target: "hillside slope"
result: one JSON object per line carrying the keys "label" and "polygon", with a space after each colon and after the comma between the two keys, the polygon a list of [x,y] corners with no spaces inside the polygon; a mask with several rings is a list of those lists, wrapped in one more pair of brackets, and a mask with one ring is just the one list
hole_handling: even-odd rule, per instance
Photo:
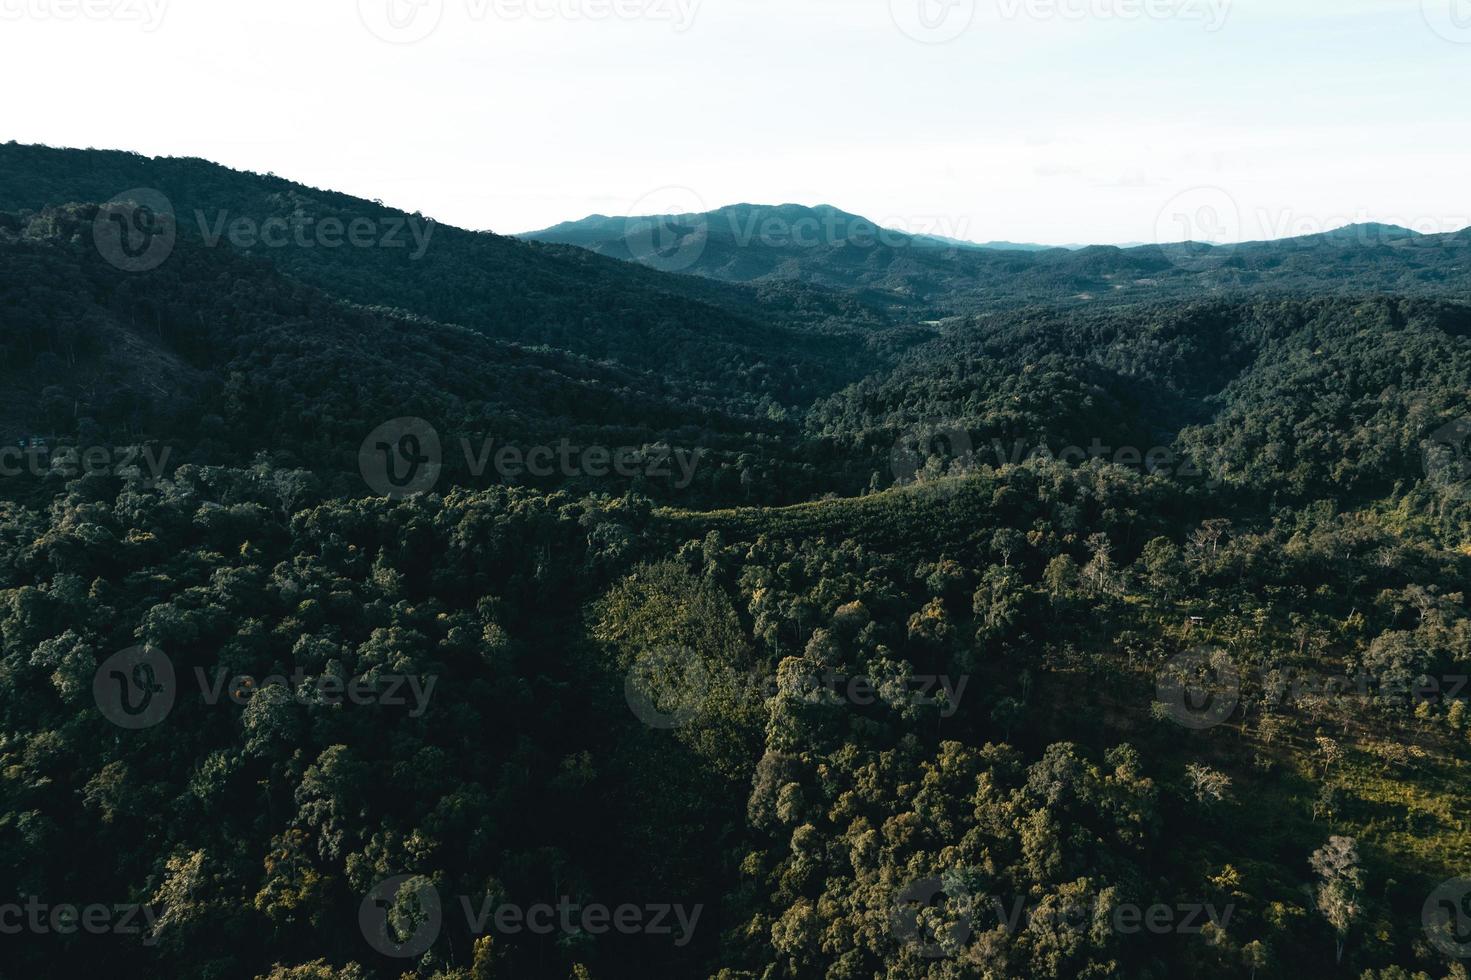
{"label": "hillside slope", "polygon": [[852,300],[792,284],[762,291],[673,276],[590,255],[586,250],[527,243],[486,232],[467,231],[342,194],[309,188],[274,176],[239,172],[195,158],[150,158],[126,152],[58,149],[0,143],[0,211],[23,212],[71,203],[100,204],[125,195],[172,208],[178,237],[263,258],[294,279],[358,304],[398,309],[516,343],[554,347],[592,358],[613,360],[631,368],[717,382],[788,404],[857,377],[883,362],[870,352],[884,323]]}

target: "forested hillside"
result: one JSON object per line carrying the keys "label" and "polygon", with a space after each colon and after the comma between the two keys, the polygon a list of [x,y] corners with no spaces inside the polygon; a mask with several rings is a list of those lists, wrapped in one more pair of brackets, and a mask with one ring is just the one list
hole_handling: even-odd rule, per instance
{"label": "forested hillside", "polygon": [[283,274],[355,304],[398,309],[521,344],[552,346],[594,358],[605,358],[681,380],[697,379],[789,401],[862,374],[875,364],[864,357],[865,335],[878,325],[872,315],[845,297],[792,284],[765,290],[728,287],[688,277],[669,277],[589,255],[585,250],[532,244],[486,232],[467,231],[366,201],[265,175],[241,173],[195,158],[149,158],[130,153],[65,150],[0,143],[0,211],[35,211],[71,203],[100,204],[117,199],[172,213],[171,237],[267,260]]}
{"label": "forested hillside", "polygon": [[[663,272],[585,251],[436,226],[425,249],[212,241],[193,218],[412,219],[376,205],[204,162],[0,145],[0,866],[22,935],[0,930],[0,977],[159,976],[285,980],[709,978],[715,980],[1256,977],[1465,978],[1471,843],[1466,786],[1471,773],[1471,467],[1471,282],[1464,241],[1334,241],[1236,249],[1224,263],[1189,272],[1144,250],[926,255],[947,266],[913,290],[883,268],[843,277],[802,257],[750,286]],[[1161,275],[1104,303],[1077,300],[1083,288]],[[169,199],[172,217],[115,198],[151,188]],[[96,928],[71,928],[62,907],[106,906]],[[729,241],[729,262],[771,260]]]}

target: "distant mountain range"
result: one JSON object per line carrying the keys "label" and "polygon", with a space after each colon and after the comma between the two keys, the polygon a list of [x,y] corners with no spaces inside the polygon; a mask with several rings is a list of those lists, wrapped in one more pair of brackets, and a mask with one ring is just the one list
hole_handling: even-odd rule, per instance
{"label": "distant mountain range", "polygon": [[1288,243],[1322,242],[1343,245],[1387,245],[1420,238],[1433,237],[1402,226],[1380,223],[1367,222],[1346,225],[1326,232],[1291,238],[1254,242],[1245,244],[1270,246]]}
{"label": "distant mountain range", "polygon": [[701,214],[672,215],[614,216],[598,214],[514,236],[525,240],[575,245],[605,254],[619,251],[613,243],[620,241],[630,254],[638,250],[637,241],[649,230],[663,228],[672,232],[682,225],[706,228],[712,241],[735,242],[743,246],[759,244],[769,248],[808,247],[881,242],[894,247],[947,248],[1036,252],[1057,249],[1075,251],[1088,246],[1077,244],[1057,246],[1006,241],[975,242],[937,234],[912,233],[886,227],[867,218],[830,206],[736,204]]}
{"label": "distant mountain range", "polygon": [[[1031,252],[1063,251],[1076,252],[1095,247],[1129,249],[1150,247],[1151,243],[1129,242],[1095,245],[1076,243],[1056,245],[998,240],[979,242],[937,234],[911,233],[878,224],[870,219],[830,206],[736,204],[701,214],[621,216],[597,214],[513,236],[523,240],[574,245],[604,254],[629,253],[615,257],[644,259],[629,239],[640,239],[656,228],[671,234],[681,228],[706,228],[712,241],[734,241],[742,245],[772,248],[831,246],[841,244],[869,244],[876,240],[895,247],[949,248],[972,250]],[[1317,242],[1340,244],[1389,244],[1428,236],[1412,229],[1392,224],[1369,222],[1348,225],[1322,233],[1240,243],[1226,248],[1254,245],[1276,246]]]}
{"label": "distant mountain range", "polygon": [[1004,306],[1137,301],[1175,296],[1270,290],[1344,295],[1391,290],[1407,295],[1442,295],[1464,270],[1471,234],[1425,235],[1398,226],[1372,223],[1351,225],[1325,233],[1271,241],[1226,245],[1179,243],[1057,247],[1001,241],[980,243],[884,228],[869,219],[829,206],[739,204],[700,214],[622,217],[597,215],[516,236],[524,240],[569,245],[665,271],[745,284],[795,283],[844,293],[887,315],[940,317]]}

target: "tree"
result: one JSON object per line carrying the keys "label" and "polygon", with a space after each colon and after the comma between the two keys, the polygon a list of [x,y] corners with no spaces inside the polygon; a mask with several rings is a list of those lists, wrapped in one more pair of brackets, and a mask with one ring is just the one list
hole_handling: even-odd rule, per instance
{"label": "tree", "polygon": [[1043,583],[1054,600],[1066,596],[1075,587],[1079,577],[1079,570],[1076,562],[1070,555],[1062,554],[1051,559],[1046,567],[1043,577]]}
{"label": "tree", "polygon": [[1101,532],[1090,535],[1087,543],[1092,557],[1082,572],[1082,578],[1091,592],[1109,594],[1116,588],[1114,563],[1111,556],[1113,547],[1107,535]]}
{"label": "tree", "polygon": [[1348,931],[1362,913],[1358,900],[1358,892],[1363,880],[1355,841],[1352,837],[1334,835],[1310,857],[1310,865],[1319,878],[1315,893],[1316,905],[1336,935],[1336,959],[1341,962]]}
{"label": "tree", "polygon": [[1026,537],[1019,531],[1013,528],[1005,527],[997,530],[993,535],[991,541],[991,550],[1001,556],[1003,567],[1009,567],[1012,556],[1020,551],[1026,544]]}
{"label": "tree", "polygon": [[1269,951],[1266,945],[1260,940],[1253,940],[1242,947],[1242,963],[1251,971],[1249,980],[1254,980],[1257,971],[1269,965],[1270,961]]}
{"label": "tree", "polygon": [[1319,736],[1315,739],[1319,755],[1322,759],[1324,776],[1328,775],[1334,765],[1342,759],[1343,753],[1341,746],[1337,740],[1324,736]]}
{"label": "tree", "polygon": [[1018,618],[1025,593],[1022,578],[1016,569],[1003,566],[991,566],[984,575],[972,598],[972,610],[977,619],[979,632],[983,638],[997,636],[1007,631]]}
{"label": "tree", "polygon": [[1024,719],[1026,711],[1025,705],[1020,701],[1014,698],[1007,697],[1000,700],[992,710],[992,720],[1002,728],[1005,740],[1010,741],[1012,729]]}
{"label": "tree", "polygon": [[1224,801],[1230,797],[1231,778],[1223,773],[1200,764],[1192,763],[1186,766],[1187,781],[1197,802],[1210,806]]}
{"label": "tree", "polygon": [[1166,537],[1155,537],[1145,545],[1139,560],[1143,570],[1143,578],[1151,587],[1167,597],[1171,597],[1181,584],[1184,572],[1184,566],[1180,559],[1180,549]]}

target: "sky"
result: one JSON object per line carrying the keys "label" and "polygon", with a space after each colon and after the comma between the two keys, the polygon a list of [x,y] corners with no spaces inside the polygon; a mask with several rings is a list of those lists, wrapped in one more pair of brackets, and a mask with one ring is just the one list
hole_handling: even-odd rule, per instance
{"label": "sky", "polygon": [[1436,233],[1471,226],[1471,0],[0,0],[0,140],[193,156],[362,196],[464,227],[514,234],[590,214],[689,213],[741,202],[830,204],[894,228],[964,239],[1065,243],[1258,240],[1321,231],[1356,221],[1384,221]]}

